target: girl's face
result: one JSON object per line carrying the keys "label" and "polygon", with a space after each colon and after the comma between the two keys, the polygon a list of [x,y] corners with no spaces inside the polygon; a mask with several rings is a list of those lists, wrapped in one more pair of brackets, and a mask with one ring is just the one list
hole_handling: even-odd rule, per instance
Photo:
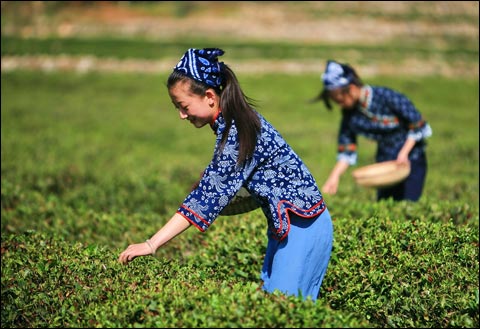
{"label": "girl's face", "polygon": [[346,109],[350,109],[354,107],[356,104],[358,100],[358,98],[352,85],[350,85],[350,86],[329,91],[329,95],[330,99],[336,103],[341,107]]}
{"label": "girl's face", "polygon": [[206,125],[214,122],[219,110],[219,98],[213,89],[208,89],[203,97],[192,93],[190,90],[190,82],[186,81],[180,81],[169,89],[169,94],[173,104],[178,111],[181,119],[190,121],[196,128],[200,128]]}

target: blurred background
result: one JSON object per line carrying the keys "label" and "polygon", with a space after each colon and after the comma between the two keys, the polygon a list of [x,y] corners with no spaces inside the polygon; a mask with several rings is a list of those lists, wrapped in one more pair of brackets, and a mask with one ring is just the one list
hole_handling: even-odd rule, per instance
{"label": "blurred background", "polygon": [[346,61],[357,67],[363,76],[384,74],[415,75],[430,75],[478,77],[479,1],[473,1],[267,1],[1,1],[2,51],[2,70],[25,67],[49,69],[148,71],[152,72],[169,71],[179,55],[190,47],[216,46],[226,48],[229,57],[236,61],[236,70],[240,72],[287,72],[292,73],[321,72],[328,57]]}
{"label": "blurred background", "polygon": [[[190,186],[190,182],[210,159],[211,132],[207,129],[199,131],[180,123],[164,87],[164,80],[188,48],[218,47],[226,51],[222,59],[236,72],[246,94],[260,101],[260,109],[304,158],[319,181],[324,180],[334,160],[339,111],[327,112],[322,104],[309,102],[322,89],[320,77],[328,58],[350,63],[366,83],[386,85],[408,94],[435,130],[430,147],[430,175],[426,193],[444,199],[467,195],[478,204],[478,144],[479,1],[473,1],[214,1],[1,1],[1,12],[2,126],[2,162],[3,173],[11,166],[13,174],[21,169],[29,175],[38,169],[33,154],[46,158],[40,147],[41,135],[50,145],[51,161],[43,163],[47,171],[55,174],[72,165],[94,175],[103,172],[102,166],[109,166],[108,173],[131,171],[131,163],[139,163],[133,171],[145,170],[156,174],[161,162],[162,177],[188,177],[179,185]],[[373,162],[375,144],[362,138],[359,164]],[[52,140],[75,147],[52,148]],[[355,195],[357,190],[352,186],[344,195]],[[117,170],[110,164],[121,155],[125,160],[115,162]],[[447,186],[444,192],[430,182]],[[152,146],[138,153],[140,144]],[[24,147],[20,147],[19,136],[26,138]],[[33,146],[27,136],[37,136]],[[32,159],[32,169],[23,157]],[[8,147],[12,147],[12,153],[7,158]],[[189,151],[184,153],[172,152],[180,149]],[[185,173],[178,174],[179,168],[184,168]],[[124,136],[123,145],[117,136]]]}

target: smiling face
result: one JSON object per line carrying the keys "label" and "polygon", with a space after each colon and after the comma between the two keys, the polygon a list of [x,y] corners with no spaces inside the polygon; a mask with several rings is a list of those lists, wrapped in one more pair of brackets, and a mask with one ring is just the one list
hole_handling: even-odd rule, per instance
{"label": "smiling face", "polygon": [[219,98],[213,89],[207,89],[204,96],[192,93],[189,80],[181,80],[171,87],[168,91],[173,104],[178,111],[181,119],[190,121],[197,129],[213,122],[218,114],[219,108]]}

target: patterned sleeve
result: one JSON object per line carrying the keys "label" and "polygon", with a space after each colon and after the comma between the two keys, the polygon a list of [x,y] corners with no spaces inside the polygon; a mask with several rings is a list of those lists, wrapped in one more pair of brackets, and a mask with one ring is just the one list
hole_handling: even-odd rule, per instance
{"label": "patterned sleeve", "polygon": [[404,122],[408,125],[408,137],[413,139],[417,141],[428,138],[432,135],[432,130],[428,122],[424,119],[420,113],[411,101],[404,95],[395,91],[391,90],[389,91],[390,95],[387,97],[387,101],[395,114]]}
{"label": "patterned sleeve", "polygon": [[338,141],[337,157],[337,161],[344,161],[354,166],[357,162],[357,137],[355,133],[350,129],[347,123],[348,118],[342,117],[339,134]]}
{"label": "patterned sleeve", "polygon": [[177,212],[180,214],[201,231],[205,231],[213,222],[218,216],[221,211],[226,207],[245,181],[252,170],[250,166],[244,166],[240,167],[237,165],[238,151],[238,142],[237,137],[236,128],[233,124],[223,150],[220,153],[219,146],[220,136],[217,136],[217,140],[213,158],[203,174],[198,186],[187,196]]}

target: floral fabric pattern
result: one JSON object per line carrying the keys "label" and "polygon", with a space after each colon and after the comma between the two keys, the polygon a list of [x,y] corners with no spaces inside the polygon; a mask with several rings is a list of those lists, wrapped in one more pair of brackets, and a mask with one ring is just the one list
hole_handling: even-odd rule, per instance
{"label": "floral fabric pattern", "polygon": [[225,122],[221,113],[217,118],[212,126],[216,136],[216,142],[212,160],[205,170],[199,184],[185,199],[177,211],[201,231],[205,231],[214,221],[242,186],[246,188],[260,205],[267,219],[269,231],[275,239],[282,240],[287,236],[290,228],[289,211],[307,219],[315,217],[322,213],[326,208],[323,198],[311,173],[299,157],[292,149],[275,128],[261,115],[257,113],[261,119],[262,127],[252,158],[241,167],[237,163],[239,145],[235,123],[233,121],[224,149],[220,149],[221,136],[225,129]]}
{"label": "floral fabric pattern", "polygon": [[410,160],[417,160],[424,154],[426,145],[425,139],[432,135],[431,127],[408,98],[402,94],[389,88],[365,85],[362,89],[359,104],[353,111],[343,111],[338,142],[338,148],[337,159],[344,159],[351,165],[356,164],[357,158],[357,135],[362,135],[377,142],[376,162],[379,162],[396,159],[399,152],[407,138],[412,138],[417,142],[409,155]]}

